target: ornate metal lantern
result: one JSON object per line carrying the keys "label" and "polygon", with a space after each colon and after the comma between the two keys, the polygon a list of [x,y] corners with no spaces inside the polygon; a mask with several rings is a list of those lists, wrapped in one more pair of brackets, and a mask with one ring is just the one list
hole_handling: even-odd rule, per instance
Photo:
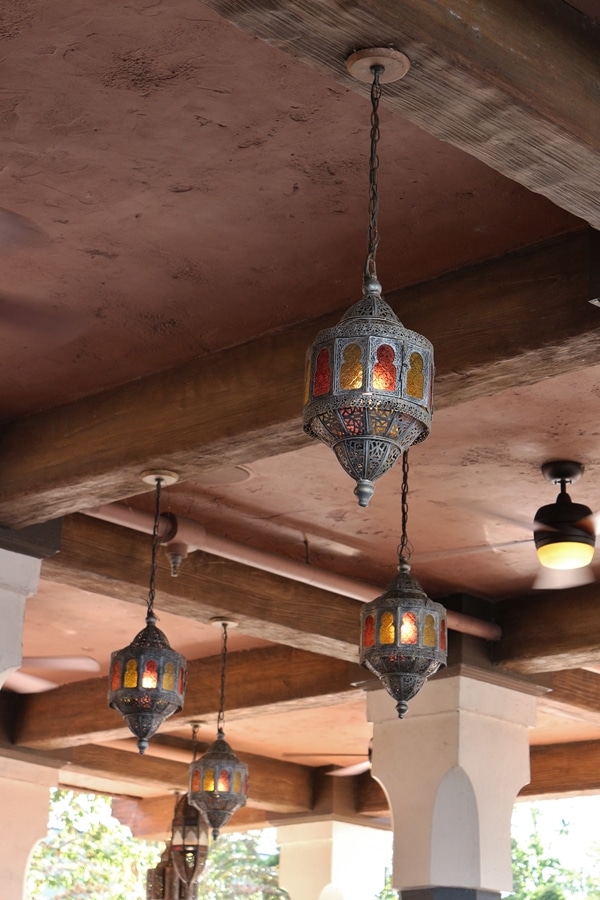
{"label": "ornate metal lantern", "polygon": [[[186,661],[184,657],[172,649],[165,635],[156,625],[154,610],[155,589],[159,535],[160,498],[161,486],[167,476],[160,474],[152,477],[156,486],[155,507],[149,592],[147,602],[146,626],[127,647],[112,653],[111,657],[108,698],[108,704],[122,715],[132,732],[138,739],[139,752],[143,755],[149,740],[165,719],[183,707],[186,683]],[[175,477],[171,475],[171,484]]]}
{"label": "ornate metal lantern", "polygon": [[380,678],[389,694],[396,700],[399,718],[404,718],[408,707],[408,701],[417,694],[429,676],[435,673],[441,665],[445,665],[447,656],[447,636],[446,611],[442,605],[429,599],[419,584],[410,574],[408,543],[406,535],[408,479],[408,454],[406,450],[403,457],[402,515],[402,536],[399,552],[399,571],[384,593],[373,601],[363,606],[361,613],[360,663]]}
{"label": "ornate metal lantern", "polygon": [[199,886],[195,883],[188,888],[180,879],[174,866],[171,854],[171,846],[169,842],[165,848],[158,866],[147,871],[146,884],[146,900],[196,900]]}
{"label": "ornate metal lantern", "polygon": [[227,626],[238,624],[232,620],[214,619],[215,624],[221,624],[223,631],[221,684],[219,710],[217,724],[217,739],[201,758],[192,762],[189,772],[189,800],[201,813],[207,823],[211,826],[213,839],[218,839],[220,830],[237,810],[246,805],[248,790],[248,766],[239,760],[225,739],[224,728],[224,699],[227,658]]}
{"label": "ornate metal lantern", "polygon": [[172,825],[171,844],[171,859],[184,890],[181,896],[187,900],[193,900],[196,890],[196,884],[205,867],[208,849],[208,833],[203,819],[199,810],[190,804],[187,795],[183,794],[177,801]]}
{"label": "ornate metal lantern", "polygon": [[355,494],[361,507],[367,506],[374,491],[373,482],[387,471],[404,451],[428,436],[432,417],[434,366],[432,345],[426,338],[405,328],[391,308],[382,298],[382,289],[376,274],[376,253],[379,240],[377,224],[379,202],[378,189],[378,155],[379,123],[378,110],[382,83],[398,80],[408,71],[409,61],[402,53],[386,48],[355,52],[347,61],[348,69],[362,80],[371,82],[371,135],[368,249],[363,278],[363,296],[343,317],[338,325],[320,332],[307,353],[303,420],[305,431],[332,448],[345,471],[356,481]]}

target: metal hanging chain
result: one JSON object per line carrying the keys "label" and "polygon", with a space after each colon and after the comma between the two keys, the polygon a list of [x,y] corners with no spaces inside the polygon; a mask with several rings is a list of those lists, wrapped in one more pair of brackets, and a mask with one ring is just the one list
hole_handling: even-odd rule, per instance
{"label": "metal hanging chain", "polygon": [[199,723],[192,723],[192,741],[193,761],[195,761],[197,756],[197,736],[199,729]]}
{"label": "metal hanging chain", "polygon": [[384,71],[384,67],[380,65],[374,65],[371,69],[373,76],[373,81],[371,87],[371,102],[372,106],[371,117],[369,180],[369,215],[368,238],[368,250],[365,264],[364,277],[365,281],[377,278],[376,271],[376,254],[379,241],[378,228],[378,216],[379,204],[378,183],[379,159],[377,150],[380,134],[378,109],[382,91],[380,82],[380,78]]}
{"label": "metal hanging chain", "polygon": [[410,558],[412,551],[412,546],[409,541],[407,535],[408,509],[408,477],[409,471],[408,454],[408,450],[404,450],[402,460],[402,470],[403,476],[401,492],[402,499],[401,502],[401,539],[398,551],[400,563],[407,563]]}
{"label": "metal hanging chain", "polygon": [[156,479],[155,508],[152,538],[151,570],[150,575],[149,590],[147,602],[147,619],[154,618],[154,603],[156,592],[156,582],[157,560],[159,545],[160,498],[161,493],[162,479],[158,476]]}
{"label": "metal hanging chain", "polygon": [[227,623],[222,623],[223,632],[222,661],[220,695],[219,709],[217,723],[218,736],[221,737],[224,735],[224,724],[225,720],[224,716],[225,694],[226,673],[227,661]]}

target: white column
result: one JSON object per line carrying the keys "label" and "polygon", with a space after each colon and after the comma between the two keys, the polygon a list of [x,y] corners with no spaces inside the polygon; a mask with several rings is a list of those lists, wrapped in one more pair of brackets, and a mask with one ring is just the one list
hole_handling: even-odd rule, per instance
{"label": "white column", "polygon": [[27,871],[31,854],[35,844],[46,836],[49,810],[49,791],[57,782],[58,769],[56,765],[39,765],[14,758],[1,757],[0,762],[0,878],[2,885],[2,897],[24,900]]}
{"label": "white column", "polygon": [[372,900],[384,885],[386,867],[390,861],[390,833],[379,829],[334,820],[279,826],[277,833],[280,849],[279,880],[281,887],[288,891],[292,900]]}
{"label": "white column", "polygon": [[26,599],[37,591],[41,566],[41,560],[10,551],[0,550],[0,620],[2,624],[0,631],[0,688],[9,675],[21,666],[22,659],[23,625]]}
{"label": "white column", "polygon": [[[503,683],[490,683],[461,674],[430,681],[411,702],[405,720],[398,720],[394,702],[384,690],[367,694],[368,718],[374,723],[372,772],[388,796],[394,829],[393,882],[396,889],[420,892],[432,888],[466,889],[465,897],[484,892],[512,891],[510,824],[513,805],[520,788],[530,780],[528,730],[535,722],[536,700],[531,688],[514,681],[514,689]],[[445,896],[438,890],[430,896]]]}

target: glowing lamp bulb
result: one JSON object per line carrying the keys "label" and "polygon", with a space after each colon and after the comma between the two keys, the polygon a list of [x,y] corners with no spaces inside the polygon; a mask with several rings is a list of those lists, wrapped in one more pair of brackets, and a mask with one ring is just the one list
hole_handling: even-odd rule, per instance
{"label": "glowing lamp bulb", "polygon": [[539,562],[546,568],[562,570],[568,570],[585,567],[591,563],[594,553],[594,548],[593,544],[571,541],[558,541],[538,547],[537,554]]}

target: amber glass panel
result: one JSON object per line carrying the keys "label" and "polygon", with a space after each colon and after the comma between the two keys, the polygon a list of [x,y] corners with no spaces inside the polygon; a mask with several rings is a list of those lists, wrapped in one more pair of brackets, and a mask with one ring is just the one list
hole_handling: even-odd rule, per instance
{"label": "amber glass panel", "polygon": [[138,684],[137,660],[128,660],[123,681],[123,686],[126,688],[137,688]]}
{"label": "amber glass panel", "polygon": [[174,663],[168,662],[165,666],[164,670],[162,686],[164,690],[173,691],[175,690],[175,668]]}
{"label": "amber glass panel", "polygon": [[365,619],[364,627],[363,642],[363,647],[370,647],[374,645],[375,641],[375,636],[374,617],[371,615],[367,615]]}
{"label": "amber glass panel", "polygon": [[362,354],[360,345],[353,343],[346,346],[343,352],[343,361],[340,372],[340,389],[344,390],[361,389],[363,382],[363,377]]}
{"label": "amber glass panel", "polygon": [[158,684],[158,673],[156,660],[148,660],[145,665],[142,678],[142,687],[149,689],[155,689]]}
{"label": "amber glass panel", "polygon": [[422,399],[424,395],[424,378],[423,369],[424,365],[423,358],[418,352],[413,352],[410,357],[410,366],[407,375],[406,389],[408,394],[417,399]]}
{"label": "amber glass panel", "polygon": [[205,769],[203,780],[203,791],[207,791],[211,792],[215,790],[215,774],[214,769]]}
{"label": "amber glass panel", "polygon": [[377,362],[374,367],[373,372],[373,386],[375,390],[394,391],[396,387],[397,377],[397,370],[394,364],[395,354],[394,350],[390,345],[384,344],[378,347],[377,352]]}
{"label": "amber glass panel", "polygon": [[240,770],[236,770],[234,773],[233,786],[233,793],[242,793],[242,779]]}
{"label": "amber glass panel", "polygon": [[447,640],[446,625],[446,621],[442,619],[440,630],[440,649],[445,651],[447,648]]}
{"label": "amber glass panel", "polygon": [[380,624],[379,644],[391,644],[395,643],[395,630],[394,617],[392,613],[387,611],[381,615]]}
{"label": "amber glass panel", "polygon": [[111,690],[115,691],[119,689],[121,685],[121,666],[119,661],[117,660],[114,665],[112,670],[111,683]]}
{"label": "amber glass panel", "polygon": [[331,386],[331,379],[329,353],[328,348],[322,348],[317,356],[316,367],[314,376],[313,391],[313,397],[321,396],[330,392]]}
{"label": "amber glass panel", "polygon": [[435,647],[436,639],[434,617],[430,614],[425,616],[423,636],[423,645],[429,647]]}
{"label": "amber glass panel", "polygon": [[413,645],[417,643],[418,633],[416,619],[416,615],[412,612],[404,612],[402,619],[402,623],[400,633],[400,640],[402,644]]}
{"label": "amber glass panel", "polygon": [[194,769],[192,774],[192,778],[191,789],[193,793],[199,790],[200,782],[200,774],[198,769]]}
{"label": "amber glass panel", "polygon": [[178,680],[178,692],[183,694],[185,683],[185,669],[182,665],[179,669]]}
{"label": "amber glass panel", "polygon": [[230,773],[226,768],[221,769],[218,781],[217,788],[218,791],[226,792],[230,792]]}

